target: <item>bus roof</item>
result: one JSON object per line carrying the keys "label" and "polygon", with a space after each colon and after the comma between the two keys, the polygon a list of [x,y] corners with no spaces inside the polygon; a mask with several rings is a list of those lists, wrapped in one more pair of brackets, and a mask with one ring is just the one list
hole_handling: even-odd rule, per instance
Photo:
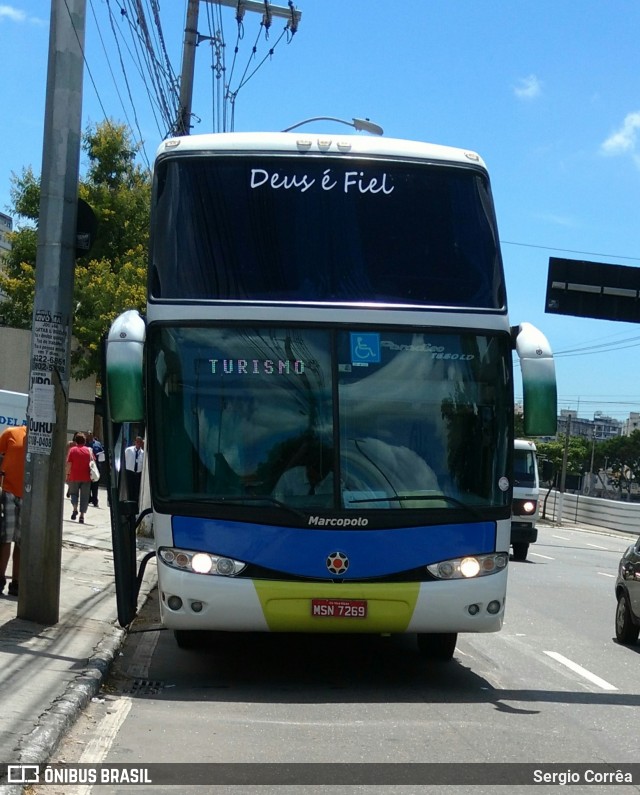
{"label": "bus roof", "polygon": [[170,138],[162,142],[157,151],[158,157],[174,152],[263,152],[286,153],[293,152],[303,154],[309,152],[325,155],[345,155],[378,156],[473,165],[486,171],[486,165],[478,154],[470,150],[402,139],[358,135],[286,133],[274,132],[242,132],[192,135]]}

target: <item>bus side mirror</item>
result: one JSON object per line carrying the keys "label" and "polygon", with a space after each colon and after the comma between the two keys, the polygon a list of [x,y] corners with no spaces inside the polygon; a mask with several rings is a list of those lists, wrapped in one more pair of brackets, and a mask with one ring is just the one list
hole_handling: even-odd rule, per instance
{"label": "bus side mirror", "polygon": [[515,333],[515,348],[521,364],[523,387],[523,405],[524,435],[529,436],[546,436],[555,435],[557,426],[557,391],[554,360],[550,346],[545,336],[530,323],[523,323],[511,330]]}
{"label": "bus side mirror", "polygon": [[111,327],[107,337],[106,355],[107,400],[110,420],[115,423],[131,422],[138,423],[144,421],[143,356],[144,341],[146,334],[145,322],[136,310],[128,310],[116,318]]}

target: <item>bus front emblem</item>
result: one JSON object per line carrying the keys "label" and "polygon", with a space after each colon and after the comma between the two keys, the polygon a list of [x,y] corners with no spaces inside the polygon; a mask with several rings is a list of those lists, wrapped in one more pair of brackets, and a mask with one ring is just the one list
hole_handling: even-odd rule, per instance
{"label": "bus front emblem", "polygon": [[346,555],[340,552],[334,552],[327,557],[326,564],[328,569],[332,574],[341,575],[345,574],[349,566],[349,561]]}

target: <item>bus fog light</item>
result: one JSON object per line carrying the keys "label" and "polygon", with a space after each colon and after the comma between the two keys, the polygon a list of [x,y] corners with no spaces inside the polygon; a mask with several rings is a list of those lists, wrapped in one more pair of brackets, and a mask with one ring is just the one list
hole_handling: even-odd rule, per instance
{"label": "bus fog light", "polygon": [[529,514],[534,513],[536,508],[536,503],[531,501],[526,501],[523,505],[523,512]]}
{"label": "bus fog light", "polygon": [[460,565],[460,570],[463,576],[469,578],[477,576],[480,571],[480,563],[476,558],[472,557],[462,558]]}
{"label": "bus fog light", "polygon": [[189,566],[189,556],[182,552],[181,552],[176,555],[175,559],[175,563],[180,567],[184,568]]}
{"label": "bus fog light", "polygon": [[193,612],[198,613],[202,611],[203,607],[203,603],[200,601],[193,601],[191,604],[191,608]]}
{"label": "bus fog light", "polygon": [[176,611],[182,609],[182,600],[179,596],[175,595],[171,595],[167,601],[169,608]]}
{"label": "bus fog light", "polygon": [[470,615],[474,616],[478,614],[480,610],[480,606],[477,604],[470,604],[467,609]]}
{"label": "bus fog light", "polygon": [[497,600],[491,600],[487,606],[487,612],[493,615],[497,614],[501,608],[501,603]]}
{"label": "bus fog light", "polygon": [[193,555],[191,562],[191,566],[194,572],[204,574],[209,573],[213,567],[213,562],[209,554],[202,553],[197,553]]}

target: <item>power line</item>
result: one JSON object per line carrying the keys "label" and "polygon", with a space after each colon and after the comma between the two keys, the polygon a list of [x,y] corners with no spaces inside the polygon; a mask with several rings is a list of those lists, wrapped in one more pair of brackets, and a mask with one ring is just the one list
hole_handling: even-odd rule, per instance
{"label": "power line", "polygon": [[[111,64],[107,49],[98,22],[93,2],[93,0],[89,0],[89,2],[96,27],[108,68],[121,106],[129,129],[133,131],[133,126],[130,122],[125,104],[120,92]],[[147,167],[150,168],[150,162],[143,148],[143,141],[140,126],[136,118],[136,124],[140,137],[137,141],[138,149],[141,153]],[[106,112],[100,102],[106,120]]]}
{"label": "power line", "polygon": [[636,261],[640,261],[640,257],[635,257],[624,255],[618,255],[567,249],[519,242],[502,240],[499,242],[503,245],[511,245],[559,252],[601,257],[620,259],[624,259]]}

